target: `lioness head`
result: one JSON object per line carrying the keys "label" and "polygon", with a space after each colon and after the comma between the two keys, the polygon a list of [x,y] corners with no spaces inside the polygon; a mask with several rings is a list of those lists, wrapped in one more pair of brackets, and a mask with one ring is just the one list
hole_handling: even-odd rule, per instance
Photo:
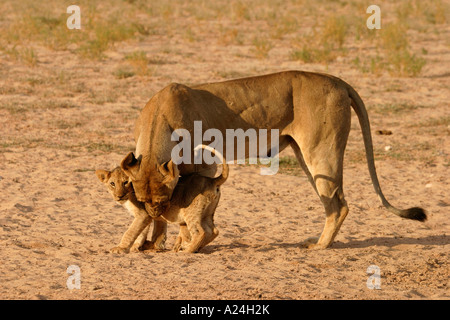
{"label": "lioness head", "polygon": [[179,178],[179,171],[177,165],[170,160],[159,165],[149,166],[146,161],[145,165],[140,157],[138,160],[131,151],[121,162],[121,167],[132,182],[137,200],[146,203],[146,207],[151,215],[160,215],[169,206],[169,202]]}
{"label": "lioness head", "polygon": [[114,200],[120,204],[122,204],[129,199],[129,194],[134,191],[131,183],[128,177],[125,173],[120,167],[116,167],[113,171],[109,171],[100,169],[95,171],[95,173],[100,181],[106,185],[109,192],[113,197]]}

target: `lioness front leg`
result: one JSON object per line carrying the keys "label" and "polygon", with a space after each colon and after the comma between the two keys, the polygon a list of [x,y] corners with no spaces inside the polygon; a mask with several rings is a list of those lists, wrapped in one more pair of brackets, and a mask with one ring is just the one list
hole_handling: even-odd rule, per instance
{"label": "lioness front leg", "polygon": [[167,229],[167,223],[164,221],[156,219],[154,219],[153,222],[153,230],[151,238],[151,240],[146,240],[143,244],[141,248],[141,250],[157,250],[157,251],[161,250],[161,251],[165,250],[165,245]]}
{"label": "lioness front leg", "polygon": [[142,210],[135,214],[135,217],[132,223],[128,229],[124,234],[119,245],[115,247],[110,250],[111,253],[128,253],[132,245],[137,238],[142,232],[149,224],[151,220],[150,216],[143,210]]}
{"label": "lioness front leg", "polygon": [[159,250],[164,250],[165,248],[166,237],[167,231],[167,223],[164,221],[158,220],[154,220],[154,224],[152,236],[151,240],[154,244],[154,249]]}

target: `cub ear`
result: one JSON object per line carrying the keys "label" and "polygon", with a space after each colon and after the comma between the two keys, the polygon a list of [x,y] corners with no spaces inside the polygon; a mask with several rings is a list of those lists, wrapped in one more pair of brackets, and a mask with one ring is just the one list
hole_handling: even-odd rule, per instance
{"label": "cub ear", "polygon": [[164,177],[164,179],[163,183],[167,185],[170,189],[174,189],[178,181],[179,177],[179,170],[176,164],[171,160],[170,160],[166,162],[165,162],[159,166],[159,170]]}
{"label": "cub ear", "polygon": [[121,169],[129,176],[133,178],[136,177],[140,169],[140,160],[136,159],[133,153],[134,152],[131,152],[127,154],[127,155],[122,161],[120,165]]}
{"label": "cub ear", "polygon": [[99,169],[95,171],[95,173],[98,178],[101,182],[106,183],[110,177],[111,176],[111,172],[106,170]]}

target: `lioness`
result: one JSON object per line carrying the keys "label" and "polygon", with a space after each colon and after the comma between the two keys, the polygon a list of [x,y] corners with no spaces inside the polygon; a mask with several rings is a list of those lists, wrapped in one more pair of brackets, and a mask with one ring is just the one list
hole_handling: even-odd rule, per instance
{"label": "lioness", "polygon": [[[217,178],[211,178],[196,174],[192,174],[176,179],[178,183],[173,193],[170,203],[159,217],[155,218],[155,223],[161,221],[180,224],[180,231],[174,246],[174,251],[184,250],[190,253],[197,252],[216,238],[219,232],[214,223],[214,214],[220,198],[220,186],[227,180],[229,172],[228,166],[223,160],[222,156],[218,155],[222,162],[222,172]],[[123,237],[118,247],[113,248],[111,252],[116,253],[127,252],[134,239],[143,237],[151,220],[147,210],[154,210],[137,200],[127,177],[120,167],[110,172],[103,170],[97,170],[96,174],[104,183],[108,185],[108,189],[115,199],[130,211],[136,218]],[[201,145],[201,147],[208,149],[214,154],[214,150],[206,146]],[[174,176],[178,177],[178,172],[173,172]],[[111,184],[115,185],[112,189]],[[137,223],[134,221],[143,221]]]}
{"label": "lioness", "polygon": [[[214,83],[203,84],[190,87],[180,84],[172,83],[154,95],[145,106],[136,123],[134,135],[136,143],[135,153],[130,153],[121,161],[121,166],[133,183],[137,199],[144,202],[159,215],[169,202],[175,186],[174,164],[171,160],[171,150],[178,144],[170,138],[175,129],[186,129],[192,134],[195,120],[202,120],[203,130],[213,128],[218,129],[225,137],[226,129],[279,129],[280,136],[279,145],[280,152],[287,146],[291,146],[325,208],[326,218],[325,225],[321,235],[317,242],[307,242],[306,246],[310,248],[326,248],[331,245],[343,222],[348,213],[348,208],[343,191],[343,157],[350,129],[351,107],[356,112],[362,131],[369,171],[374,188],[383,205],[391,212],[401,217],[421,221],[427,220],[423,209],[415,207],[405,210],[396,209],[386,199],[381,190],[374,163],[373,148],[369,121],[366,109],[359,95],[349,84],[338,78],[325,74],[296,71],[287,71],[278,73]],[[179,169],[182,176],[196,171],[196,165],[181,163]],[[222,142],[226,150],[226,141]]]}

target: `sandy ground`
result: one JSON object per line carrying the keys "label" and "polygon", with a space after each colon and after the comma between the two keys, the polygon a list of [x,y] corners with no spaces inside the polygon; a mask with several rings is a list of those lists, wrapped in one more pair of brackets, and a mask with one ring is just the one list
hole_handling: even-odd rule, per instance
{"label": "sandy ground", "polygon": [[[39,63],[31,68],[2,54],[0,68],[0,191],[0,299],[449,299],[449,183],[450,148],[449,129],[449,25],[437,26],[439,33],[412,34],[415,46],[428,48],[427,63],[421,75],[414,78],[395,77],[386,73],[376,76],[360,72],[347,62],[370,48],[349,51],[348,55],[327,65],[298,62],[286,59],[287,45],[281,40],[264,60],[253,57],[249,45],[226,45],[207,40],[191,43],[176,36],[151,35],[137,43],[124,43],[107,51],[105,59],[98,61],[84,60],[69,50],[55,51],[39,45],[34,46]],[[107,251],[117,244],[132,219],[123,208],[115,204],[93,172],[99,168],[114,168],[134,145],[132,131],[139,111],[151,96],[170,82],[195,83],[228,79],[236,75],[255,75],[290,69],[327,72],[343,78],[357,89],[368,107],[371,118],[378,172],[385,195],[395,205],[402,208],[420,206],[427,210],[429,218],[425,223],[404,220],[382,209],[372,187],[364,158],[362,138],[354,113],[344,169],[344,188],[350,212],[331,249],[310,252],[299,245],[303,240],[321,233],[325,218],[322,205],[303,173],[285,170],[273,176],[261,176],[256,166],[231,166],[230,179],[222,186],[222,196],[214,219],[221,234],[198,254],[150,251],[121,255],[112,254]],[[125,54],[137,48],[144,51],[155,60],[161,59],[152,75],[118,79],[113,72]],[[77,265],[81,272],[81,288],[69,290],[67,267]],[[380,268],[380,290],[370,290],[366,285],[371,274],[366,271],[372,264]],[[178,226],[169,224],[167,246],[169,250],[178,232]],[[393,135],[376,135],[375,130],[391,130]],[[404,107],[393,111],[382,107],[393,104]],[[292,157],[292,150],[285,150],[280,156]],[[171,46],[170,54],[160,48]]]}

